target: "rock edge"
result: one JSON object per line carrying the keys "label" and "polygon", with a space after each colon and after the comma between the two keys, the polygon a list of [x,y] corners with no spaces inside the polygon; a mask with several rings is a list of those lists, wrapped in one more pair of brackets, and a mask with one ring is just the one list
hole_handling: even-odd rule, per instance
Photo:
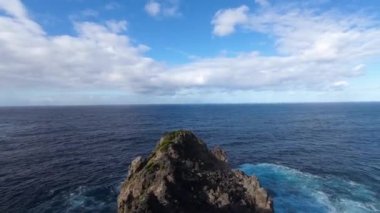
{"label": "rock edge", "polygon": [[122,185],[120,193],[118,197],[118,213],[161,212],[173,213],[176,212],[188,213],[199,212],[256,212],[269,213],[273,212],[273,203],[266,190],[261,187],[256,177],[246,175],[240,171],[231,169],[227,162],[227,155],[222,149],[218,147],[211,151],[207,147],[207,145],[195,136],[192,132],[183,130],[166,133],[160,140],[151,154],[146,158],[138,157],[131,162],[127,178]]}

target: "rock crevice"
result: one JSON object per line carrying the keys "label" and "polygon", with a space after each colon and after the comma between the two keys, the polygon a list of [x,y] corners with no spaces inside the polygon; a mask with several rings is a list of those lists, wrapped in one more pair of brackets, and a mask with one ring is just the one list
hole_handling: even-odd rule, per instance
{"label": "rock crevice", "polygon": [[195,136],[192,132],[181,130],[165,134],[160,140],[151,154],[146,158],[138,157],[131,163],[126,181],[122,185],[118,200],[118,213],[141,212],[181,212],[185,213],[202,212],[237,212],[241,213],[248,212],[273,212],[272,201],[265,190],[260,185],[256,177],[247,176],[241,171],[232,170],[227,162],[227,156],[225,152],[218,147],[211,151],[207,147],[207,145]]}

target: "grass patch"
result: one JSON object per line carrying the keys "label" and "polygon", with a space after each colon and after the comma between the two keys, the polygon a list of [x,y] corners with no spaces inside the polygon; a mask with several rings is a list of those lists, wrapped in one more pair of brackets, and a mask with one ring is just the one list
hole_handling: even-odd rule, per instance
{"label": "grass patch", "polygon": [[171,143],[173,143],[173,141],[169,139],[167,139],[165,138],[159,145],[158,149],[161,151],[167,151]]}
{"label": "grass patch", "polygon": [[163,141],[159,144],[158,149],[161,151],[167,151],[169,147],[173,142],[174,144],[175,139],[182,136],[190,134],[194,134],[190,131],[184,130],[176,130],[178,131],[173,131],[165,134],[163,138]]}
{"label": "grass patch", "polygon": [[158,165],[153,162],[149,161],[145,167],[146,170],[151,173],[152,171],[153,173],[156,169],[157,167],[158,169]]}

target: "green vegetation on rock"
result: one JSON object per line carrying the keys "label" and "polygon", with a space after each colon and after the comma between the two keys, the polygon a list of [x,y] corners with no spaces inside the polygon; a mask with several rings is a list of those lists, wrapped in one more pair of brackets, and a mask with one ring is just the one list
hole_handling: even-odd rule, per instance
{"label": "green vegetation on rock", "polygon": [[186,213],[201,212],[261,213],[273,213],[273,203],[267,192],[262,188],[256,178],[248,176],[241,172],[235,171],[231,169],[227,162],[227,156],[225,152],[219,148],[210,151],[205,144],[191,132],[183,130],[179,130],[165,134],[147,159],[136,158],[130,166],[130,173],[122,187],[118,199],[118,213],[124,213],[133,212],[137,213],[150,212],[182,212]]}
{"label": "green vegetation on rock", "polygon": [[165,138],[159,145],[158,149],[161,151],[167,151],[170,144],[174,142],[173,141]]}
{"label": "green vegetation on rock", "polygon": [[158,147],[158,150],[163,151],[167,151],[170,145],[170,144],[174,143],[174,142],[176,138],[182,136],[180,135],[193,134],[189,131],[185,130],[179,130],[171,132],[165,134],[161,142]]}
{"label": "green vegetation on rock", "polygon": [[149,172],[154,172],[157,167],[158,169],[158,165],[153,162],[149,161],[145,167],[145,169]]}

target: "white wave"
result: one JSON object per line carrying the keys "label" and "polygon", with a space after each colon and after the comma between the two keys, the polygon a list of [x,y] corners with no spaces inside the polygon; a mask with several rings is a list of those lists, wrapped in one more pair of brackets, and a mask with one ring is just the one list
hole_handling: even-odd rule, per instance
{"label": "white wave", "polygon": [[[116,204],[115,202],[110,202],[108,196],[111,196],[105,193],[100,195],[98,191],[97,193],[98,188],[88,187],[84,186],[80,186],[75,190],[67,195],[66,196],[66,203],[65,212],[97,212],[104,211],[108,212],[111,208],[115,210]],[[114,200],[112,196],[112,200]]]}
{"label": "white wave", "polygon": [[336,213],[366,213],[379,212],[380,199],[375,196],[377,195],[366,186],[350,180],[345,180],[334,176],[326,177],[322,177],[301,171],[281,165],[266,163],[260,164],[244,164],[240,166],[240,169],[249,175],[256,175],[259,179],[262,185],[273,193],[275,212],[305,212]]}

